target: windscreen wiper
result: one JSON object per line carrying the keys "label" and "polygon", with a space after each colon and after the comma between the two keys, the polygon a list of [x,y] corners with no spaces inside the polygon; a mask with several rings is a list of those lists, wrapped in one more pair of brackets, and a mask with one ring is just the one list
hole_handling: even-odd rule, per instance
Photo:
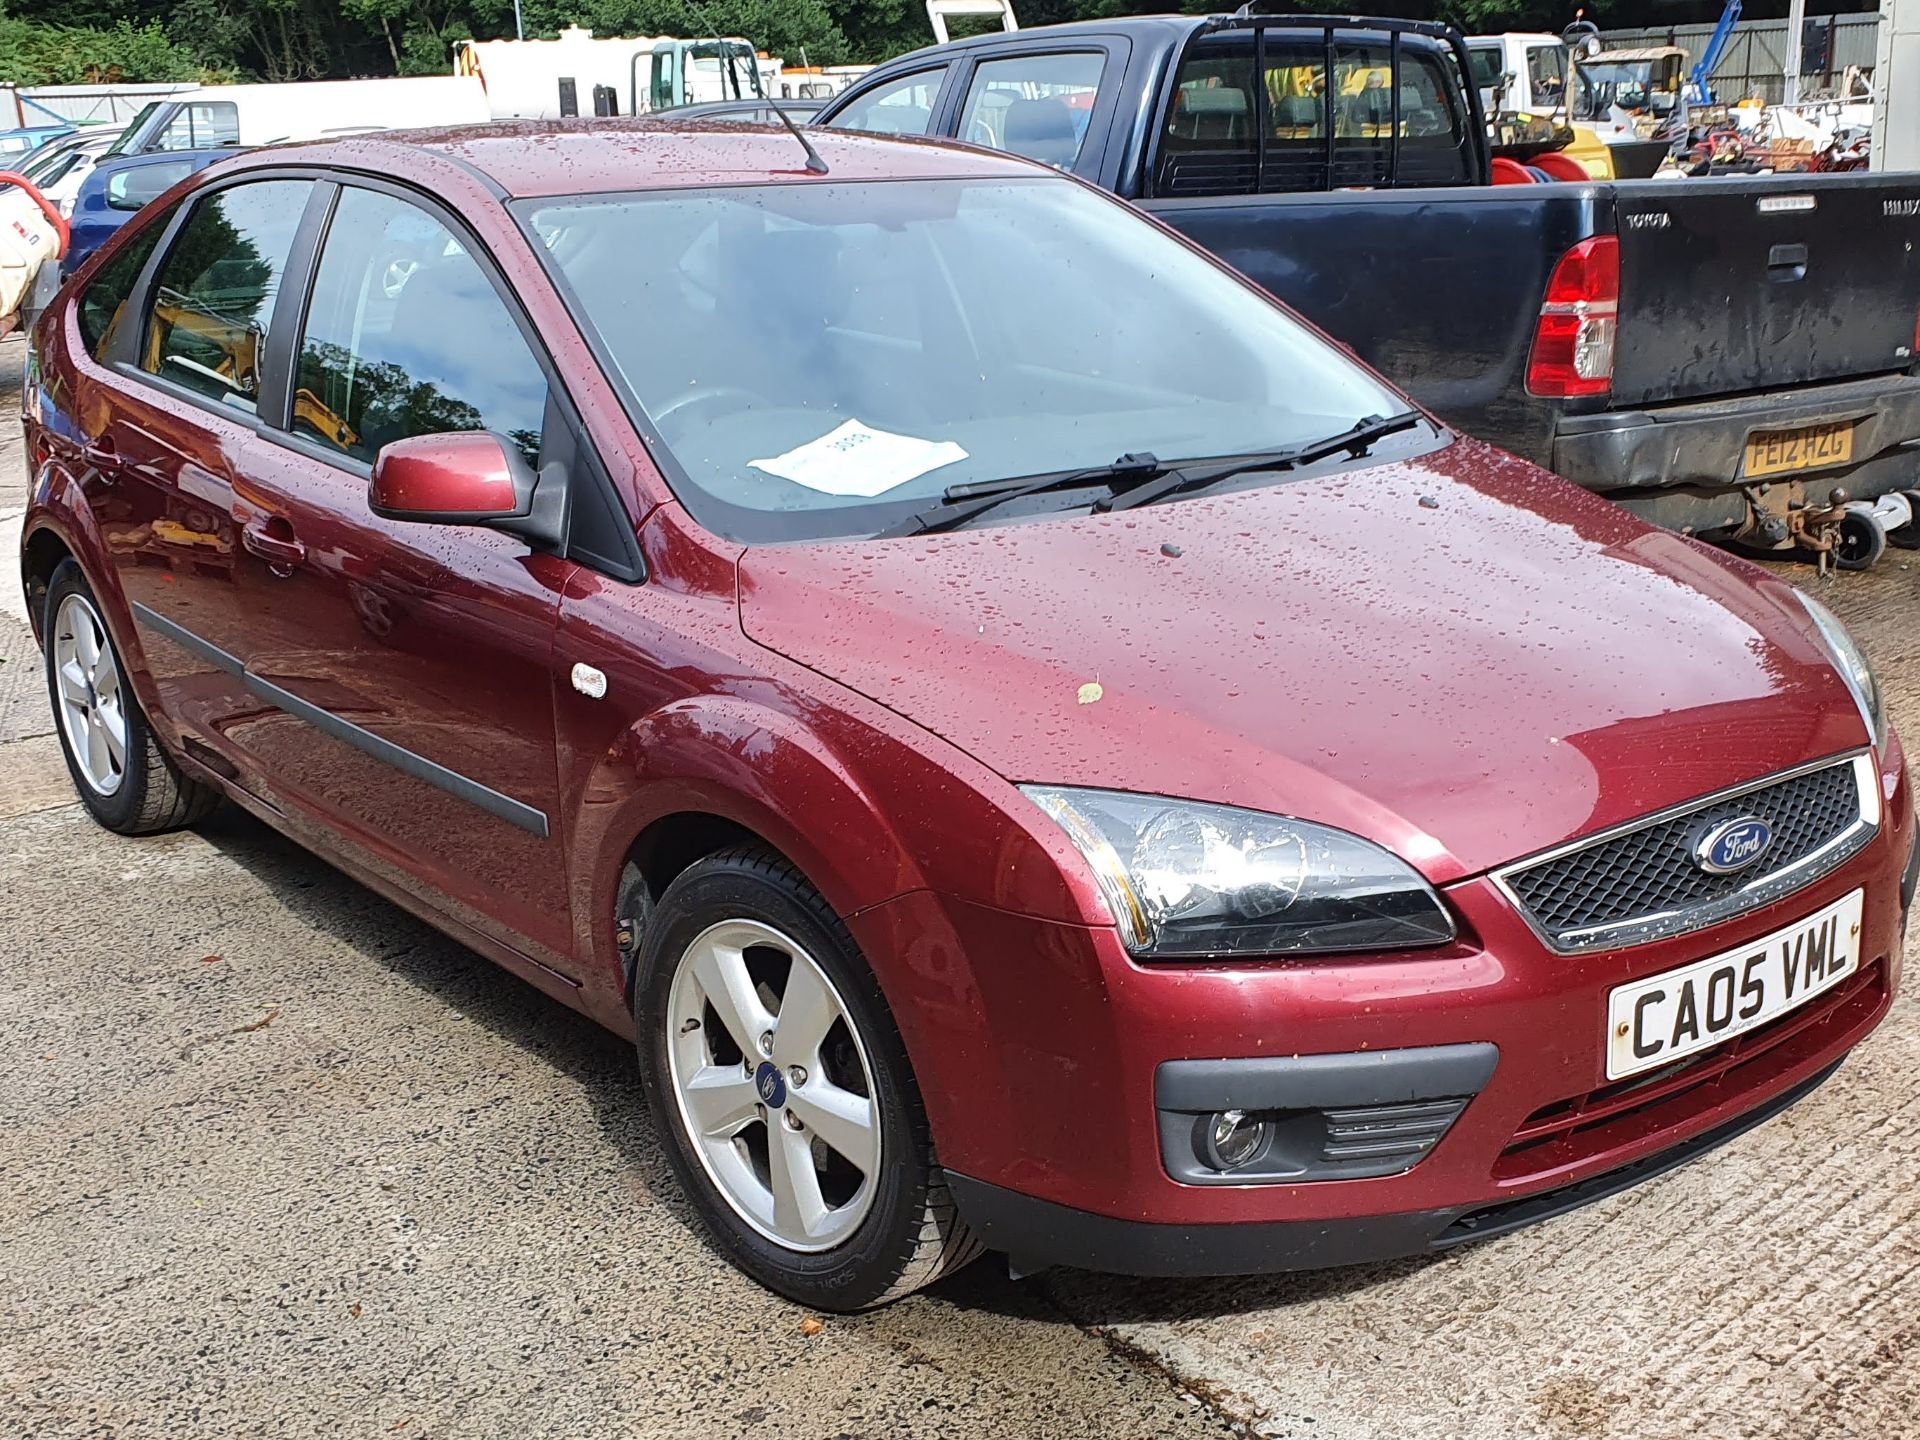
{"label": "windscreen wiper", "polygon": [[1340,433],[1298,446],[1212,465],[1163,468],[1163,473],[1150,482],[1095,502],[1095,511],[1120,511],[1151,503],[1176,494],[1190,493],[1235,476],[1260,470],[1296,468],[1343,452],[1359,458],[1378,440],[1421,423],[1425,417],[1414,410],[1387,417],[1369,416]]}
{"label": "windscreen wiper", "polygon": [[1143,483],[1167,472],[1168,467],[1151,454],[1128,453],[1109,464],[1032,476],[966,483],[948,487],[936,504],[878,533],[875,538],[891,538],[951,530],[1004,503],[1035,494],[1070,489],[1105,480],[1109,486],[1107,500],[1127,486]]}

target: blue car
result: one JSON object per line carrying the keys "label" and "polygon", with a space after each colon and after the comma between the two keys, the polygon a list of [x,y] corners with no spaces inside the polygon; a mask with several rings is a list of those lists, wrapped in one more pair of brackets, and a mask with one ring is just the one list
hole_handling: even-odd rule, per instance
{"label": "blue car", "polygon": [[76,127],[69,125],[41,125],[0,130],[0,169],[17,168],[19,162],[44,144],[72,133]]}
{"label": "blue car", "polygon": [[102,158],[78,191],[71,218],[71,236],[62,268],[68,273],[75,269],[140,208],[188,176],[237,152],[231,146],[198,150],[168,151]]}

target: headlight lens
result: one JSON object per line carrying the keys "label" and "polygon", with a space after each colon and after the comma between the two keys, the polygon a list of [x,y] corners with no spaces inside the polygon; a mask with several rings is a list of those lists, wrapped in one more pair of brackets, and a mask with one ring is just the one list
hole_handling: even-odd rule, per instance
{"label": "headlight lens", "polygon": [[1107,791],[1027,785],[1022,790],[1056,821],[1090,863],[1131,953],[1145,957],[1184,957],[1393,949],[1444,943],[1456,934],[1451,917],[1432,887],[1407,864],[1370,842],[1330,827],[1231,807]]}
{"label": "headlight lens", "polygon": [[1813,621],[1836,667],[1851,689],[1868,728],[1871,743],[1878,747],[1882,737],[1882,714],[1880,693],[1876,678],[1866,657],[1835,615],[1819,601],[1796,589],[1794,593]]}

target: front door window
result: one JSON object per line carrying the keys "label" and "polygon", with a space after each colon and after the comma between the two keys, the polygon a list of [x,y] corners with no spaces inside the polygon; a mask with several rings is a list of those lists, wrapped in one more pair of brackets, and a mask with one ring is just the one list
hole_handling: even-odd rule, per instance
{"label": "front door window", "polygon": [[293,431],[369,464],[383,445],[412,435],[486,429],[518,445],[530,464],[537,466],[547,400],[547,382],[519,330],[479,264],[446,226],[416,206],[382,193],[348,187],[341,194],[314,281],[308,318],[297,361],[291,420]]}

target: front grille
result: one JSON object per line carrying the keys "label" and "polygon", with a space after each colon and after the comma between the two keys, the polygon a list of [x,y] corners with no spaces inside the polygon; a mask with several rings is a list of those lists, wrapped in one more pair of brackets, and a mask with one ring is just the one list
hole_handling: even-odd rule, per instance
{"label": "front grille", "polygon": [[[1870,768],[1864,781],[1857,772],[1858,762],[1848,759],[1707,800],[1502,872],[1496,877],[1554,948],[1567,951],[1638,944],[1714,923],[1771,901],[1831,871],[1862,847],[1874,831],[1873,819],[1862,814],[1862,786],[1873,783]],[[1759,816],[1772,828],[1773,840],[1760,869],[1717,875],[1700,868],[1692,854],[1695,840],[1713,825],[1746,816]]]}

